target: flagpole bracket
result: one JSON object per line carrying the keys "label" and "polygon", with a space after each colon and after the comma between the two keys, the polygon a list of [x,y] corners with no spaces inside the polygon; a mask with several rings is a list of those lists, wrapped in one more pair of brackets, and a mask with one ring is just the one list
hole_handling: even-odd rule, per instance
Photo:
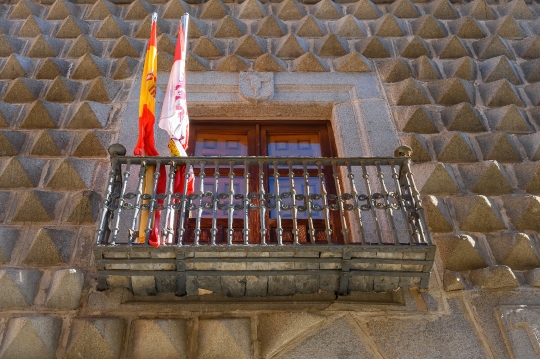
{"label": "flagpole bracket", "polygon": [[114,144],[113,144],[108,147],[108,153],[109,153],[111,157],[118,156],[125,156],[127,152],[126,148],[122,145],[118,143]]}

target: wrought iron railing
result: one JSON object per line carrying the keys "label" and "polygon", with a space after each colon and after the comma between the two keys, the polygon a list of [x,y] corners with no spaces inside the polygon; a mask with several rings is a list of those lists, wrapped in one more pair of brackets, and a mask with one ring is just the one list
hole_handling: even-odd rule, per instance
{"label": "wrought iron railing", "polygon": [[[151,233],[158,227],[159,243],[164,246],[213,246],[318,245],[386,245],[391,246],[432,244],[426,224],[419,194],[415,186],[410,166],[410,156],[388,158],[206,157],[128,157],[122,145],[114,145],[110,147],[112,168],[100,216],[97,240],[98,246],[148,246]],[[194,178],[194,192],[190,194],[186,185],[180,193],[173,190],[179,180],[186,182]],[[164,192],[158,191],[159,177],[166,175]],[[146,175],[151,169],[154,173],[151,178]],[[176,174],[182,170],[182,177]]]}

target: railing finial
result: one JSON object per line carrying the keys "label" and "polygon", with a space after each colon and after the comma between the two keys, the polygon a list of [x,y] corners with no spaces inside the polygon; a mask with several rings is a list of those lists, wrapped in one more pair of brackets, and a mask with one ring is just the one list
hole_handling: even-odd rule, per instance
{"label": "railing finial", "polygon": [[110,155],[111,156],[125,156],[126,152],[127,152],[126,148],[122,145],[118,143],[114,144],[113,144],[108,147],[108,152]]}
{"label": "railing finial", "polygon": [[394,157],[411,157],[413,152],[412,148],[404,145],[397,148],[394,152]]}

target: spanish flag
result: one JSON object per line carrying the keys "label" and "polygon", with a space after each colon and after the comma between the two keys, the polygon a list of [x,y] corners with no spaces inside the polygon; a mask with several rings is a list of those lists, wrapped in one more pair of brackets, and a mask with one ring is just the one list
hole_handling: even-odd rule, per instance
{"label": "spanish flag", "polygon": [[[157,14],[153,13],[150,38],[148,43],[141,83],[139,110],[139,137],[134,150],[134,155],[139,156],[160,156],[155,147],[154,129],[155,121],[155,102],[157,79],[157,41],[156,28]],[[160,244],[159,228],[160,226],[160,211],[156,210],[150,224],[151,231],[148,239],[148,243],[156,247]],[[148,217],[150,210],[143,210],[140,215],[138,243],[144,243],[146,239],[146,231],[148,224]],[[153,189],[155,170],[155,166],[147,166],[143,193],[153,195]],[[160,172],[157,184],[157,193],[164,193],[166,185],[166,167],[161,165]],[[148,200],[144,200],[142,204],[148,204]]]}

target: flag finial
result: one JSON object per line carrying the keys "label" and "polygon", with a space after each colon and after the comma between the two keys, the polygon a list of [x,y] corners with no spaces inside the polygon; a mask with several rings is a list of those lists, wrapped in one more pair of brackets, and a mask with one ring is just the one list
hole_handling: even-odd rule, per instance
{"label": "flag finial", "polygon": [[154,12],[152,14],[152,22],[156,22],[157,20],[157,14],[158,13]]}

